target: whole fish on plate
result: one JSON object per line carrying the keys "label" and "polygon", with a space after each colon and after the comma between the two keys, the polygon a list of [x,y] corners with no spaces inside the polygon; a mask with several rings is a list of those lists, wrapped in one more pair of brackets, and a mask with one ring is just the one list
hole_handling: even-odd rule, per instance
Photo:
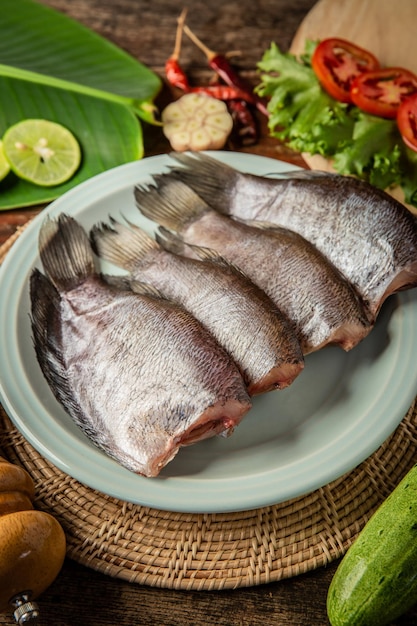
{"label": "whole fish on plate", "polygon": [[277,308],[264,292],[237,268],[215,253],[205,251],[202,258],[198,248],[188,248],[188,253],[197,258],[188,258],[175,252],[185,245],[167,230],[161,228],[156,235],[156,241],[140,228],[132,224],[126,226],[112,219],[110,225],[102,224],[94,226],[90,233],[94,249],[99,256],[128,271],[132,279],[154,286],[163,296],[182,305],[210,331],[238,365],[251,395],[288,386],[302,370],[304,363],[301,347],[295,335],[292,323]]}
{"label": "whole fish on plate", "polygon": [[[317,350],[330,343],[340,344],[345,350],[349,350],[366,336],[371,328],[361,302],[353,288],[313,245],[296,233],[282,228],[257,228],[223,215],[209,206],[185,184],[163,175],[155,175],[154,180],[156,186],[136,186],[135,197],[140,211],[147,217],[168,228],[175,230],[185,243],[213,249],[244,271],[265,292],[293,323],[304,354]],[[187,248],[183,246],[182,254],[187,255]]]}
{"label": "whole fish on plate", "polygon": [[182,166],[173,167],[171,175],[186,183],[211,206],[230,216],[246,220],[258,220],[283,226],[295,231],[314,244],[347,278],[355,287],[369,308],[369,318],[373,322],[383,302],[390,294],[417,285],[417,229],[415,217],[400,203],[384,192],[356,178],[318,171],[293,171],[282,174],[277,178],[269,178],[240,172],[203,153],[191,155],[173,153],[174,157]]}
{"label": "whole fish on plate", "polygon": [[61,214],[58,220],[47,219],[41,228],[38,244],[45,274],[34,268],[30,282],[30,292],[32,307],[32,330],[37,357],[45,377],[57,399],[90,439],[122,465],[135,472],[154,477],[176,454],[180,447],[220,433],[230,433],[252,406],[244,382],[235,364],[210,334],[183,308],[160,297],[149,287],[144,286],[142,295],[109,286],[95,270],[93,254],[87,234],[73,218]]}

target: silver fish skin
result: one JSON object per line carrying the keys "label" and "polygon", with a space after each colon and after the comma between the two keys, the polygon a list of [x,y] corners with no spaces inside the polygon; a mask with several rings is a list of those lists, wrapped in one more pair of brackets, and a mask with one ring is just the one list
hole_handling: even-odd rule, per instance
{"label": "silver fish skin", "polygon": [[87,234],[74,219],[63,214],[56,220],[46,220],[41,228],[39,240],[40,254],[45,274],[34,268],[30,282],[32,328],[34,344],[39,364],[54,395],[74,421],[94,443],[120,464],[132,471],[150,477],[157,476],[163,467],[174,458],[180,447],[220,433],[229,434],[251,407],[251,402],[242,378],[235,364],[209,333],[184,309],[156,295],[155,290],[143,285],[141,294],[109,286],[95,270],[94,259]]}
{"label": "silver fish skin", "polygon": [[361,301],[352,287],[336,269],[315,247],[296,233],[284,228],[257,228],[222,215],[210,207],[185,184],[163,176],[155,177],[156,187],[136,187],[135,196],[140,211],[147,217],[168,228],[174,229],[186,243],[214,249],[232,263],[238,266],[265,292],[293,323],[304,354],[315,351],[330,343],[338,344],[346,350],[350,350],[369,333],[372,327],[366,316]]}
{"label": "silver fish skin", "polygon": [[270,178],[240,172],[203,153],[186,154],[172,153],[173,158],[181,165],[172,167],[171,175],[187,184],[210,205],[217,210],[240,219],[268,222],[294,230],[315,245],[346,277],[355,287],[368,307],[370,320],[374,321],[385,299],[391,294],[417,285],[417,223],[415,217],[400,203],[384,192],[359,179],[325,172],[313,171],[292,171]]}
{"label": "silver fish skin", "polygon": [[[303,354],[292,324],[263,291],[238,269],[216,253],[186,246],[183,241],[166,229],[159,229],[156,235],[156,241],[135,224],[124,225],[113,219],[110,224],[97,224],[90,232],[93,248],[98,256],[127,270],[134,281],[153,285],[165,297],[182,305],[210,331],[237,364],[248,387],[249,394],[253,395],[287,387],[299,374],[304,366]],[[187,259],[184,252],[193,257]]]}

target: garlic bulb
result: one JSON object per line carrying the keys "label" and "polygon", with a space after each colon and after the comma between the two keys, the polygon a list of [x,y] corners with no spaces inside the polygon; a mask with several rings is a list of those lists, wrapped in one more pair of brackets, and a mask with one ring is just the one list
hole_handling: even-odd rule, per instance
{"label": "garlic bulb", "polygon": [[219,149],[224,146],[233,126],[233,121],[224,102],[210,96],[199,93],[189,93],[184,95],[176,101],[169,104],[162,113],[163,131],[175,151],[181,151],[190,150],[194,151]]}

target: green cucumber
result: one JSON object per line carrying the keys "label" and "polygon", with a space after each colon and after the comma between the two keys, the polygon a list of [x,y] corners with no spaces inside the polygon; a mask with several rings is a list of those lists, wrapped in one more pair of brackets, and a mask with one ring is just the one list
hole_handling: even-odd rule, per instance
{"label": "green cucumber", "polygon": [[417,465],[414,465],[394,490],[375,512],[346,553],[338,567],[329,587],[327,599],[327,611],[331,626],[384,626],[390,623],[410,609],[417,601]]}

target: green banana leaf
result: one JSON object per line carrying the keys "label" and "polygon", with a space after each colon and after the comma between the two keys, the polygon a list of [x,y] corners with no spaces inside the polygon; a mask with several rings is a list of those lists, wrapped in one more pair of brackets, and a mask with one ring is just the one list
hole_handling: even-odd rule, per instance
{"label": "green banana leaf", "polygon": [[[2,16],[0,20],[0,64],[28,72],[27,76],[30,80],[31,73],[40,74],[57,79],[65,87],[70,88],[67,81],[85,88],[80,90],[90,93],[101,92],[102,97],[111,97],[134,108],[137,114],[148,119],[148,111],[161,87],[161,80],[155,73],[118,47],[64,14],[32,0],[1,0]],[[31,77],[36,82],[42,82],[41,78]],[[0,66],[2,75],[8,70]]]}
{"label": "green banana leaf", "polygon": [[25,118],[42,118],[58,122],[71,130],[80,143],[83,155],[82,164],[76,175],[65,184],[52,188],[41,188],[21,180],[11,174],[0,183],[0,210],[48,202],[91,176],[121,164],[141,158],[143,154],[142,128],[138,117],[155,124],[153,100],[161,88],[161,79],[145,66],[114,45],[63,14],[32,0],[1,0],[2,14],[0,21],[0,138],[9,126]]}
{"label": "green banana leaf", "polygon": [[37,186],[22,180],[11,172],[0,183],[0,210],[10,209],[50,202],[81,182],[99,173],[121,164],[140,159],[142,154],[142,140],[141,127],[133,112],[126,106],[110,101],[16,79],[0,77],[0,136],[13,124],[25,118],[41,118],[57,122],[68,128],[80,143],[82,154],[82,163],[75,175],[64,184],[48,188]]}

